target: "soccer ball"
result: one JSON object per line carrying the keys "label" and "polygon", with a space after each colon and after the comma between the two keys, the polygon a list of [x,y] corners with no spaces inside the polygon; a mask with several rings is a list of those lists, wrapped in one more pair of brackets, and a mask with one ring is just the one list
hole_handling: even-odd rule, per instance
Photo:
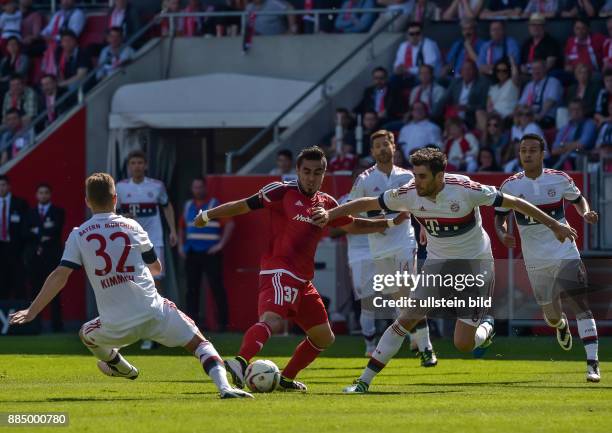
{"label": "soccer ball", "polygon": [[280,372],[276,364],[269,360],[257,360],[248,366],[245,372],[245,380],[248,387],[252,392],[259,392],[264,393],[271,392],[275,390],[280,380]]}

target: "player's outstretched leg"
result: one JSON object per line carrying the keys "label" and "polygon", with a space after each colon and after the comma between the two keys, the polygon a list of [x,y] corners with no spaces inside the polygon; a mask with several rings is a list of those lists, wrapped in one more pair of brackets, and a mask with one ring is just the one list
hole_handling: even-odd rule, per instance
{"label": "player's outstretched leg", "polygon": [[97,318],[83,325],[79,332],[79,337],[84,344],[98,360],[97,366],[102,373],[108,376],[115,377],[121,377],[133,380],[137,378],[139,374],[138,369],[132,365],[121,355],[117,349],[98,346],[87,337],[88,334],[100,328],[100,323]]}
{"label": "player's outstretched leg", "polygon": [[205,339],[202,335],[198,333],[193,337],[191,341],[184,346],[186,350],[192,353],[198,359],[207,375],[212,379],[220,393],[220,398],[224,399],[231,398],[254,398],[251,394],[231,386],[228,381],[225,367],[222,359],[211,342]]}
{"label": "player's outstretched leg", "polygon": [[374,311],[369,310],[364,307],[367,305],[372,305],[363,299],[362,301],[362,308],[360,316],[360,322],[363,338],[364,336],[365,346],[366,348],[365,353],[366,357],[370,357],[376,346],[376,320]]}
{"label": "player's outstretched leg", "polygon": [[435,367],[438,362],[435,352],[433,350],[433,346],[430,339],[429,329],[428,325],[427,318],[424,318],[416,324],[414,328],[411,329],[410,334],[411,344],[414,342],[418,351],[418,354],[421,359],[421,366],[426,367]]}
{"label": "player's outstretched leg", "polygon": [[598,336],[596,322],[590,309],[576,314],[576,318],[579,335],[583,343],[585,349],[587,361],[587,365],[586,380],[590,382],[600,382],[600,375],[598,357]]}
{"label": "player's outstretched leg", "polygon": [[490,316],[485,316],[481,322],[476,324],[466,321],[460,319],[456,321],[454,336],[454,344],[457,349],[462,352],[472,352],[475,357],[479,358],[483,356],[485,351],[492,343],[494,335],[494,319]]}
{"label": "player's outstretched leg", "polygon": [[278,332],[282,326],[282,318],[278,314],[270,312],[264,312],[260,318],[260,321],[251,326],[245,333],[243,337],[242,343],[237,357],[225,360],[225,367],[230,374],[235,387],[243,388],[245,384],[244,379],[244,375],[247,367],[251,359],[258,354],[271,336],[273,332]]}
{"label": "player's outstretched leg", "polygon": [[298,373],[312,363],[320,353],[333,344],[335,337],[331,329],[329,322],[314,326],[306,330],[307,337],[298,345],[292,357],[287,365],[281,373],[281,379],[279,385],[279,390],[298,391],[307,391],[307,387],[302,383],[294,380]]}
{"label": "player's outstretched leg", "polygon": [[381,337],[375,350],[366,367],[359,378],[351,385],[343,389],[345,393],[364,393],[368,391],[369,386],[376,375],[380,372],[399,350],[407,334],[420,320],[409,319],[406,313],[402,313],[394,323],[388,327]]}

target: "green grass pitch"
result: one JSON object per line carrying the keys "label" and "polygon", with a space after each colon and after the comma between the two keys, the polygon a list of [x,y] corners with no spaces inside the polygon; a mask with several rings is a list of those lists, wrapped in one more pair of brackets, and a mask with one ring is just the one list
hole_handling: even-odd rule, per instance
{"label": "green grass pitch", "polygon": [[[164,349],[145,354],[135,346],[122,351],[140,370],[141,376],[135,381],[106,377],[98,372],[94,359],[74,335],[38,337],[0,337],[0,412],[68,412],[70,423],[69,427],[0,427],[0,431],[31,432],[148,432],[163,433],[186,432],[265,432],[439,432],[582,432],[612,432],[612,373],[608,371],[612,339],[600,340],[602,383],[586,384],[584,354],[579,339],[570,353],[562,352],[553,337],[497,339],[482,361],[458,354],[447,339],[433,341],[441,362],[436,368],[424,369],[405,347],[372,384],[369,395],[343,395],[340,390],[357,377],[365,364],[362,341],[356,337],[338,337],[336,344],[299,376],[310,387],[307,394],[277,392],[257,395],[255,400],[220,400],[212,383],[204,374],[196,359],[179,349]],[[300,337],[277,337],[270,340],[261,357],[271,359],[282,368]],[[223,356],[234,354],[240,342],[240,334],[209,336]]]}

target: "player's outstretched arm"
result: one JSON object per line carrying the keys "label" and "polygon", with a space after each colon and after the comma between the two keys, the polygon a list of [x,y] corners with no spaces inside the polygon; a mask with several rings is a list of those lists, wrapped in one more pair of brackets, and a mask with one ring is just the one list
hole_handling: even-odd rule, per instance
{"label": "player's outstretched arm", "polygon": [[584,196],[580,196],[580,200],[573,204],[577,212],[583,217],[586,222],[590,224],[594,224],[598,222],[598,213],[592,210],[588,202]]}
{"label": "player's outstretched arm", "polygon": [[501,242],[508,248],[516,248],[516,240],[514,236],[509,233],[507,228],[508,214],[505,215],[497,214],[495,216],[495,228],[496,234]]}
{"label": "player's outstretched arm", "polygon": [[33,320],[49,303],[61,290],[65,285],[73,269],[60,265],[48,276],[41,290],[28,309],[17,311],[9,316],[9,324],[13,325],[18,324],[24,324]]}
{"label": "player's outstretched arm", "polygon": [[[353,200],[329,210],[326,210],[322,208],[317,208],[313,211],[312,218],[314,223],[322,227],[326,225],[330,221],[338,218],[344,216],[360,214],[360,213],[375,210],[381,210],[381,208],[377,197],[365,197]],[[386,224],[386,220],[378,220],[385,224]]]}
{"label": "player's outstretched arm", "polygon": [[560,242],[564,242],[565,238],[571,241],[577,239],[577,232],[568,225],[562,224],[539,209],[535,206],[520,198],[505,193],[501,207],[515,210],[527,216],[532,218],[551,229]]}
{"label": "player's outstretched arm", "polygon": [[204,211],[200,211],[193,222],[196,227],[205,227],[208,222],[212,219],[227,218],[248,213],[254,209],[249,204],[249,200],[253,200],[250,198],[225,203],[211,209]]}
{"label": "player's outstretched arm", "polygon": [[374,219],[368,218],[354,218],[351,223],[340,227],[344,231],[351,234],[358,234],[381,233],[385,231],[386,229],[402,223],[409,217],[409,213],[405,212],[401,212],[394,219],[382,219],[378,218]]}

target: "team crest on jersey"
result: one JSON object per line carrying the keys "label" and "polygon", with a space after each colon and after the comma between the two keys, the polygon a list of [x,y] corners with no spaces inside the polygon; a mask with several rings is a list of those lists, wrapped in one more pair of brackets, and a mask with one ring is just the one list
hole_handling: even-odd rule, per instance
{"label": "team crest on jersey", "polygon": [[456,213],[457,212],[461,209],[460,208],[459,202],[453,201],[452,203],[451,201],[450,209],[451,211]]}
{"label": "team crest on jersey", "polygon": [[556,190],[554,189],[549,189],[548,192],[548,196],[551,197],[555,197],[556,195]]}

